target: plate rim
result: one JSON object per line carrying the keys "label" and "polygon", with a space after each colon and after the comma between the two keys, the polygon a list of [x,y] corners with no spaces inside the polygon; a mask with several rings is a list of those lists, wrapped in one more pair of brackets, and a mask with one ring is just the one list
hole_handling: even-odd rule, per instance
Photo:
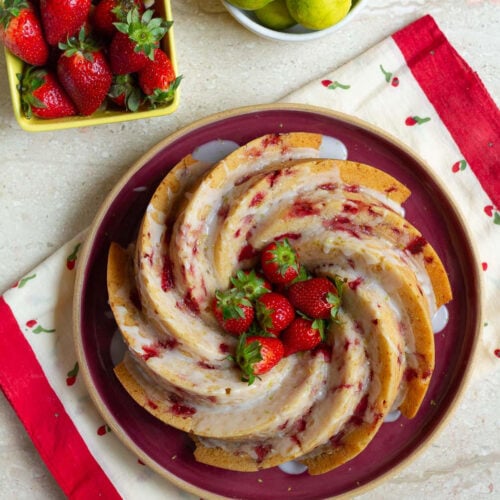
{"label": "plate rim", "polygon": [[147,465],[161,476],[183,490],[195,495],[202,496],[208,500],[217,500],[231,498],[216,494],[185,481],[160,465],[131,440],[103,402],[94,386],[85,355],[82,339],[80,334],[82,295],[89,260],[94,244],[96,235],[110,207],[132,177],[163,149],[188,134],[209,125],[231,118],[261,112],[302,112],[324,116],[356,126],[382,138],[405,153],[423,168],[447,203],[452,207],[468,245],[471,256],[476,264],[471,271],[473,282],[477,284],[476,291],[478,309],[469,358],[457,387],[456,392],[439,421],[435,422],[427,437],[415,447],[413,451],[389,469],[363,485],[357,486],[345,493],[331,497],[337,499],[348,498],[372,490],[408,466],[424,452],[443,430],[458,407],[471,381],[471,377],[477,354],[483,315],[483,277],[479,271],[478,250],[464,217],[453,197],[451,192],[437,176],[428,163],[421,158],[408,146],[399,139],[379,127],[354,116],[315,105],[291,103],[275,103],[244,106],[214,113],[194,121],[162,139],[132,163],[105,198],[95,215],[83,242],[77,265],[72,306],[73,330],[73,339],[81,374],[92,401],[100,414],[121,442]]}

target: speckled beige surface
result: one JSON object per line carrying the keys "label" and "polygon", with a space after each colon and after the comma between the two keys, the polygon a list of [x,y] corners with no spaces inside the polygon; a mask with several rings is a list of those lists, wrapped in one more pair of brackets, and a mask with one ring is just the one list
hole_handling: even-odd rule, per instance
{"label": "speckled beige surface", "polygon": [[[104,197],[133,161],[164,137],[183,126],[215,112],[244,105],[273,102],[313,79],[339,66],[406,24],[426,13],[432,14],[453,45],[477,72],[498,104],[500,96],[500,38],[500,5],[498,0],[371,0],[351,25],[328,37],[303,44],[273,42],[259,38],[245,30],[228,15],[217,0],[172,0],[179,67],[184,77],[180,107],[174,115],[143,121],[49,133],[32,134],[22,131],[15,120],[10,104],[4,59],[0,61],[0,292],[90,223]],[[437,499],[500,499],[500,381],[498,377],[474,382],[442,433],[413,463],[374,490],[357,498],[376,499],[422,498]],[[65,498],[41,460],[7,401],[0,395],[0,499],[57,499]],[[178,498],[191,498],[184,493]]]}

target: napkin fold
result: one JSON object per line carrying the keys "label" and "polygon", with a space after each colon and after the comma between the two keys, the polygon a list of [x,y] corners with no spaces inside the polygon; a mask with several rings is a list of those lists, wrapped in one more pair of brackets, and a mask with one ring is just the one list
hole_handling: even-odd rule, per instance
{"label": "napkin fold", "polygon": [[[381,42],[352,61],[285,97],[282,101],[317,105],[354,115],[379,127],[398,138],[423,158],[450,192],[457,206],[466,218],[472,238],[477,244],[479,262],[484,276],[484,324],[474,366],[476,378],[500,368],[500,312],[495,299],[500,296],[500,260],[497,255],[500,244],[500,112],[476,74],[454,49],[431,17],[425,16]],[[69,498],[161,498],[178,499],[191,496],[144,466],[110,431],[90,400],[79,371],[72,336],[72,301],[75,267],[85,232],[70,241],[32,271],[23,277],[0,297],[0,386],[22,422],[50,471]]]}

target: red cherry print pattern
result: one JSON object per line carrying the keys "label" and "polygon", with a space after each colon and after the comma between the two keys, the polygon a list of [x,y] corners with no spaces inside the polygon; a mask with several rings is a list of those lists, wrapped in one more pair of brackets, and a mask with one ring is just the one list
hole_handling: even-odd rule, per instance
{"label": "red cherry print pattern", "polygon": [[493,211],[494,209],[493,205],[488,205],[484,207],[484,211],[485,213],[488,217],[492,217],[493,215]]}
{"label": "red cherry print pattern", "polygon": [[481,263],[483,271],[486,271],[488,268],[488,263],[486,262],[482,262],[482,265]]}
{"label": "red cherry print pattern", "polygon": [[493,223],[497,225],[500,225],[500,212],[496,210],[494,206],[492,205],[488,205],[483,208],[484,212],[488,217],[493,218]]}
{"label": "red cherry print pattern", "polygon": [[78,362],[76,362],[73,368],[69,371],[68,372],[66,376],[66,382],[67,386],[71,386],[75,384],[79,370],[79,366]]}
{"label": "red cherry print pattern", "polygon": [[467,164],[465,160],[461,160],[456,162],[452,165],[452,172],[455,173],[465,170]]}
{"label": "red cherry print pattern", "polygon": [[28,320],[25,324],[27,328],[31,329],[32,333],[38,334],[43,333],[52,333],[56,331],[55,329],[47,329],[42,326],[42,325],[38,324],[38,321],[34,319],[30,319],[32,320]]}
{"label": "red cherry print pattern", "polygon": [[344,84],[341,83],[337,81],[333,81],[328,79],[321,80],[321,84],[325,87],[332,90],[339,88],[346,90],[350,88],[350,85]]}
{"label": "red cherry print pattern", "polygon": [[67,257],[66,262],[66,266],[68,270],[73,270],[77,259],[77,255],[81,245],[81,243],[78,243],[74,248],[71,254]]}
{"label": "red cherry print pattern", "polygon": [[496,357],[500,358],[500,349],[495,349],[494,354]]}
{"label": "red cherry print pattern", "polygon": [[405,123],[407,126],[411,126],[420,125],[429,121],[430,121],[430,117],[420,117],[416,115],[414,116],[410,116],[405,119]]}
{"label": "red cherry print pattern", "polygon": [[102,436],[110,432],[111,432],[111,430],[109,426],[105,424],[102,424],[97,430],[97,434],[100,436]]}
{"label": "red cherry print pattern", "polygon": [[386,71],[382,65],[379,65],[379,67],[382,72],[387,83],[389,83],[394,87],[398,87],[400,82],[398,77],[397,76],[393,76],[393,73],[389,71]]}

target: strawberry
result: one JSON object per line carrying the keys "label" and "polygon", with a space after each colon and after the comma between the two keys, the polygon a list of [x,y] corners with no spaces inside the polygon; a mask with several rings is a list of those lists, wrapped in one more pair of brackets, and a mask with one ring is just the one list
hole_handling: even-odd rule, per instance
{"label": "strawberry", "polygon": [[91,5],[91,0],[40,0],[40,12],[45,35],[48,44],[54,46],[66,41],[69,37],[75,36],[85,22],[89,13]]}
{"label": "strawberry", "polygon": [[325,277],[314,277],[304,281],[300,281],[291,285],[288,290],[287,294],[290,301],[294,307],[304,314],[315,319],[332,319],[336,321],[341,303],[343,280],[337,277],[334,282]]}
{"label": "strawberry", "polygon": [[262,295],[271,291],[272,288],[269,282],[256,274],[255,270],[238,270],[235,276],[230,279],[233,287],[239,290],[251,301],[258,299]]}
{"label": "strawberry", "polygon": [[215,316],[218,322],[226,332],[237,336],[242,334],[247,330],[253,321],[254,317],[254,309],[250,301],[239,291],[233,288],[226,291],[216,291],[212,307]]}
{"label": "strawberry", "polygon": [[108,96],[116,105],[129,111],[135,112],[139,109],[143,101],[143,95],[141,91],[137,86],[136,82],[133,76],[134,75],[127,74],[123,75],[114,75],[111,86],[108,93]]}
{"label": "strawberry", "polygon": [[10,52],[25,62],[31,65],[40,66],[46,64],[49,56],[49,49],[43,35],[41,22],[36,13],[32,5],[29,1],[21,0],[5,0],[0,5],[0,40]]}
{"label": "strawberry", "polygon": [[71,37],[66,44],[60,44],[59,48],[64,51],[59,58],[57,64],[57,73],[61,83],[77,107],[80,114],[87,116],[96,111],[103,102],[111,85],[112,79],[112,74],[103,53],[91,38],[87,37],[83,27],[79,33],[78,38]]}
{"label": "strawberry", "polygon": [[73,103],[60,84],[54,74],[42,68],[29,67],[22,76],[18,75],[20,82],[18,87],[21,97],[22,106],[25,116],[29,119],[34,115],[41,118],[58,118],[75,115],[77,111]]}
{"label": "strawberry", "polygon": [[143,92],[148,96],[148,100],[152,109],[159,105],[168,103],[174,98],[175,92],[180,83],[182,76],[175,78],[175,72],[171,60],[163,50],[159,48],[154,50],[153,60],[148,59],[145,66],[138,72],[139,80],[139,84]]}
{"label": "strawberry", "polygon": [[149,59],[153,61],[155,48],[158,48],[159,41],[165,34],[173,23],[158,17],[153,18],[154,11],[150,9],[146,10],[140,17],[139,10],[136,7],[127,13],[127,17],[125,22],[114,23],[118,31],[112,38],[109,48],[109,56],[112,70],[114,74],[123,74],[136,72],[143,68]]}
{"label": "strawberry", "polygon": [[274,241],[265,246],[261,253],[261,266],[264,274],[271,283],[281,284],[285,284],[289,283],[299,275],[299,270],[300,266],[297,253],[290,244],[287,239]]}
{"label": "strawberry", "polygon": [[243,373],[242,380],[246,382],[250,385],[255,381],[255,378],[271,370],[284,357],[284,345],[277,337],[247,336],[243,334],[240,338],[234,359],[232,358],[238,365]]}
{"label": "strawberry", "polygon": [[95,7],[91,14],[92,24],[96,31],[102,35],[110,38],[116,33],[116,29],[113,23],[124,21],[126,20],[127,13],[135,7],[138,9],[139,13],[144,12],[144,4],[139,0],[101,0]]}
{"label": "strawberry", "polygon": [[295,312],[292,305],[285,296],[275,292],[269,292],[258,298],[256,302],[256,314],[258,323],[266,332],[274,335],[278,335],[283,330],[292,322],[295,316]]}
{"label": "strawberry", "polygon": [[303,351],[312,349],[318,345],[324,338],[324,321],[319,319],[313,320],[302,317],[296,317],[293,321],[282,334],[281,337],[284,347],[284,355],[288,356],[299,351]]}

